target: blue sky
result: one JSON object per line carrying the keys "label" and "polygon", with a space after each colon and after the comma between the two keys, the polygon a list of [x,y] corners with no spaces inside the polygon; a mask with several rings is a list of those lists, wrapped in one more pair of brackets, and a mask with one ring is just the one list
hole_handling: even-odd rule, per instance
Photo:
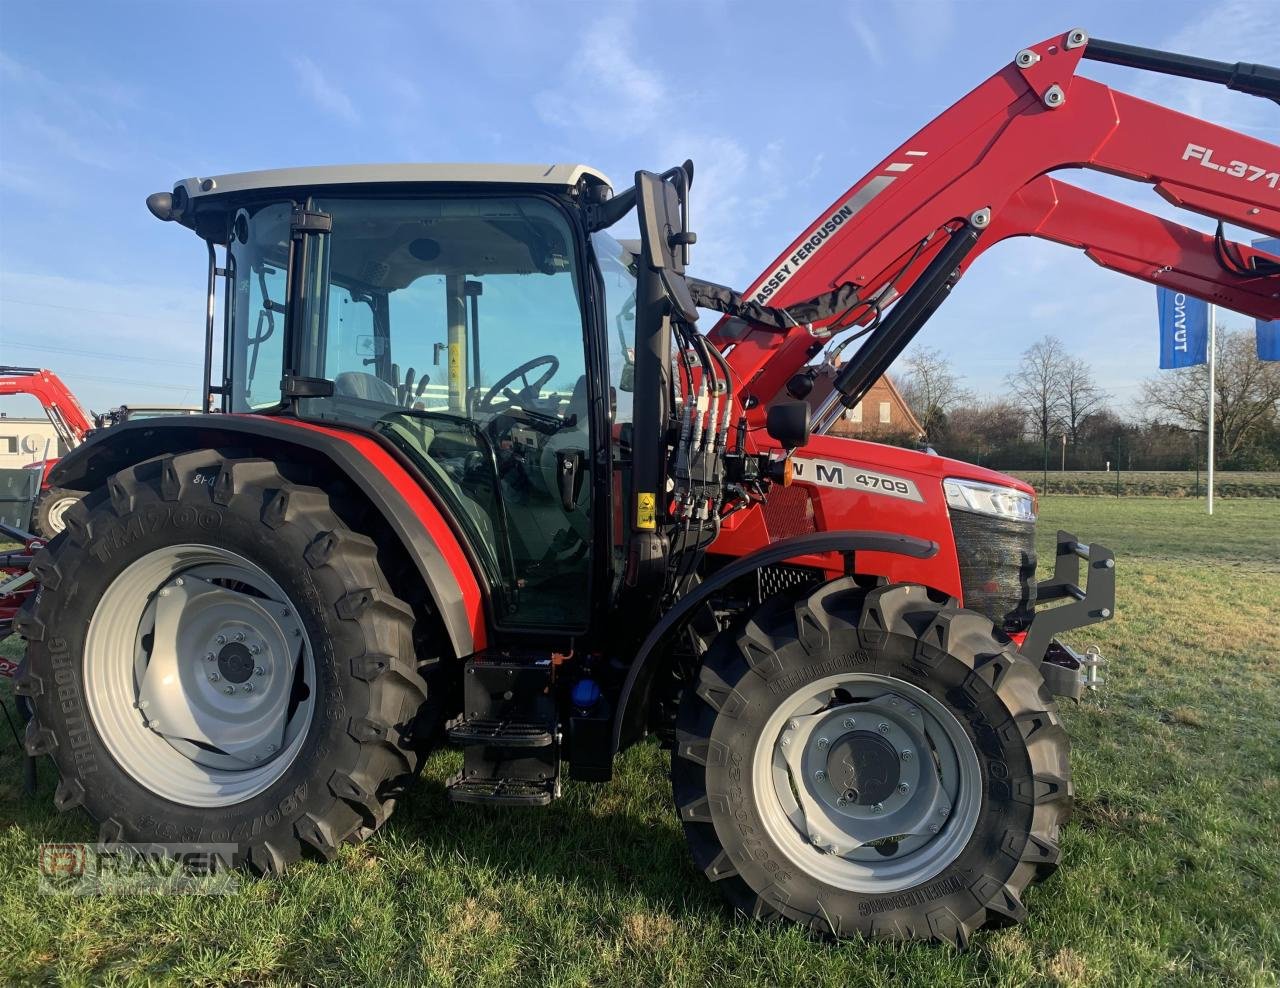
{"label": "blue sky", "polygon": [[[127,402],[196,403],[202,341],[204,252],[193,234],[150,218],[142,201],[182,177],[301,164],[383,161],[584,161],[602,169],[622,188],[637,168],[664,168],[688,156],[695,160],[695,274],[743,288],[817,214],[896,145],[1032,43],[1078,25],[1098,37],[1235,61],[1280,62],[1280,22],[1274,0],[1218,2],[994,3],[941,0],[895,3],[574,2],[358,3],[36,3],[0,0],[0,362],[54,367],[94,409]],[[977,263],[919,340],[951,354],[970,387],[995,392],[1029,341],[1051,332],[1093,363],[1103,384],[1126,403],[1157,362],[1153,289],[1101,270],[1066,248],[1019,239],[992,249]],[[1275,105],[1212,87],[1086,63],[1084,75],[1280,143],[1280,114]],[[1154,193],[1130,183],[1073,180],[1160,210]],[[6,398],[9,415],[30,413],[30,406]],[[1228,325],[1250,326],[1244,317],[1225,315]]]}

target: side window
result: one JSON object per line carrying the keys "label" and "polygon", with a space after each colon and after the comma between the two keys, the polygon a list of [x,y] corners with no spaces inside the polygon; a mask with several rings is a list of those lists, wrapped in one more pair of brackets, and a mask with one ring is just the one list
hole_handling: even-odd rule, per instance
{"label": "side window", "polygon": [[388,294],[388,304],[390,328],[389,373],[395,385],[408,380],[412,394],[411,406],[432,411],[445,411],[448,405],[447,366],[444,348],[437,349],[447,338],[447,301],[445,276],[436,274],[423,274],[404,287]]}
{"label": "side window", "polygon": [[386,343],[378,339],[375,332],[373,299],[332,283],[329,290],[328,321],[326,338],[325,369],[339,369],[331,372],[336,373],[343,369],[367,370],[376,367]]}
{"label": "side window", "polygon": [[291,203],[276,203],[258,209],[251,217],[247,210],[241,210],[236,219],[230,252],[235,275],[235,303],[228,316],[232,321],[232,408],[240,411],[267,408],[280,403],[280,381],[283,375],[283,351],[289,234]]}
{"label": "side window", "polygon": [[635,326],[636,278],[627,265],[627,256],[619,244],[607,235],[598,233],[592,236],[604,285],[606,330],[608,341],[609,371],[614,426],[632,422]]}

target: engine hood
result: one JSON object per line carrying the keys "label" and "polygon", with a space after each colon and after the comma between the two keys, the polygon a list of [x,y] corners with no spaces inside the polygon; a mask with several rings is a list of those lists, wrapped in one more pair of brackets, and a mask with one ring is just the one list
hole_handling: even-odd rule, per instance
{"label": "engine hood", "polygon": [[817,435],[811,437],[808,445],[795,451],[796,458],[826,458],[869,467],[882,467],[890,471],[909,472],[916,475],[938,478],[956,477],[1007,487],[1034,494],[1034,488],[1023,481],[1005,474],[966,462],[924,452],[843,437]]}

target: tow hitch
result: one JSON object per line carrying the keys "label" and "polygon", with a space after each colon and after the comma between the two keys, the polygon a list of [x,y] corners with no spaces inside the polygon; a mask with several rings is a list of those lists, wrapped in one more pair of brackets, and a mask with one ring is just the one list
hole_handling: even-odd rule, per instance
{"label": "tow hitch", "polygon": [[[1071,533],[1060,530],[1057,537],[1057,548],[1053,578],[1037,585],[1037,606],[1065,600],[1070,602],[1038,610],[1021,646],[1023,654],[1040,664],[1042,675],[1053,694],[1078,699],[1085,689],[1096,690],[1105,682],[1099,668],[1106,662],[1097,645],[1090,645],[1082,655],[1058,640],[1057,636],[1069,630],[1109,620],[1114,615],[1115,573],[1114,554],[1103,545],[1082,543]],[[1080,587],[1080,564],[1086,562],[1087,583]]]}

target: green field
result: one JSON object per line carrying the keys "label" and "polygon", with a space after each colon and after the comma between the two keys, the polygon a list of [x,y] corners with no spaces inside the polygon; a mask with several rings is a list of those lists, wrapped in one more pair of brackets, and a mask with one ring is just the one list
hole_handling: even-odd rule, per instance
{"label": "green field", "polygon": [[[1043,471],[1012,471],[1013,475],[1033,485],[1041,494],[1102,495],[1188,497],[1206,497],[1207,475],[1203,470],[1197,477],[1196,471],[1061,471],[1049,469],[1046,484]],[[1218,471],[1215,476],[1215,494],[1219,497],[1238,498],[1247,497],[1280,498],[1280,472]]]}
{"label": "green field", "polygon": [[1280,504],[1260,499],[1224,501],[1211,519],[1199,503],[1177,499],[1046,498],[1042,502],[1042,548],[1048,550],[1058,525],[1114,547],[1119,560],[1118,618],[1074,637],[1079,646],[1096,640],[1111,659],[1108,693],[1063,710],[1072,735],[1077,814],[1064,835],[1062,870],[1027,896],[1031,919],[1021,927],[979,934],[968,952],[920,946],[819,942],[792,928],[759,926],[726,913],[713,889],[688,865],[666,782],[666,754],[650,743],[627,753],[616,780],[604,788],[568,783],[564,800],[543,811],[481,811],[450,806],[440,786],[459,756],[441,752],[386,828],[365,845],[345,848],[336,863],[301,865],[282,880],[246,880],[239,894],[215,897],[69,898],[36,893],[36,846],[43,841],[92,840],[96,831],[84,816],[52,811],[52,770],[44,765],[35,803],[20,796],[20,766],[11,741],[0,750],[0,982],[241,984],[724,985],[1275,985],[1280,969]]}

